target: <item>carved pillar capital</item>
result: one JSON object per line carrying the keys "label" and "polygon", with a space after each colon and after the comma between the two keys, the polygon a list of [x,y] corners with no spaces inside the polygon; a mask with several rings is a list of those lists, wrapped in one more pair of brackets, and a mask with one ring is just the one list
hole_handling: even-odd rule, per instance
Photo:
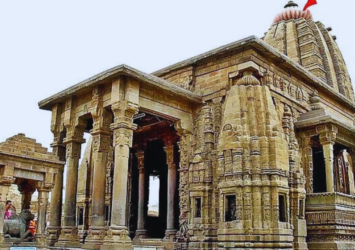
{"label": "carved pillar capital", "polygon": [[80,158],[81,150],[81,143],[75,142],[71,142],[66,144],[66,158]]}
{"label": "carved pillar capital", "polygon": [[18,189],[21,194],[30,194],[32,195],[36,190],[36,186],[34,181],[26,180],[24,180],[20,182],[18,181],[16,181],[17,185],[18,185]]}
{"label": "carved pillar capital", "polygon": [[172,143],[168,144],[168,145],[164,147],[164,151],[166,152],[166,159],[169,170],[170,168],[174,168],[176,167],[174,161],[174,145],[175,144]]}
{"label": "carved pillar capital", "polygon": [[138,127],[133,123],[133,118],[135,114],[137,114],[139,109],[138,105],[132,102],[128,101],[120,101],[113,104],[112,104],[111,108],[113,112],[114,116],[114,123],[110,125],[112,130],[123,127],[125,128],[129,128],[134,130]]}
{"label": "carved pillar capital", "polygon": [[52,191],[54,185],[52,184],[54,183],[48,183],[41,181],[38,182],[36,187],[38,192],[51,192],[51,189]]}
{"label": "carved pillar capital", "polygon": [[125,146],[132,147],[133,137],[133,131],[132,129],[124,128],[118,128],[114,130],[113,139],[113,145],[116,146]]}
{"label": "carved pillar capital", "polygon": [[15,181],[17,179],[12,176],[6,176],[2,175],[4,176],[0,176],[0,186],[11,186]]}
{"label": "carved pillar capital", "polygon": [[326,174],[327,192],[333,192],[335,191],[334,186],[334,157],[333,146],[335,143],[336,136],[338,132],[338,128],[336,126],[327,124],[326,125],[316,126],[316,131],[319,135],[320,143],[321,143],[323,147],[323,151],[325,162],[326,170]]}
{"label": "carved pillar capital", "polygon": [[187,118],[186,120],[179,120],[174,122],[174,126],[179,136],[190,134],[192,134],[192,130],[193,125],[192,124],[192,120],[190,123]]}
{"label": "carved pillar capital", "polygon": [[103,91],[102,86],[97,86],[93,89],[92,94],[92,99],[90,109],[93,119],[93,128],[91,132],[92,133],[101,133],[110,134],[110,124],[112,120],[112,112],[110,112],[104,108],[103,101]]}
{"label": "carved pillar capital", "polygon": [[52,148],[53,155],[57,156],[58,157],[60,161],[65,161],[65,155],[66,149],[65,151],[65,146],[62,142],[58,143],[60,142],[54,142],[50,145]]}
{"label": "carved pillar capital", "polygon": [[322,125],[316,127],[316,131],[319,136],[320,142],[322,145],[327,144],[334,144],[335,142],[336,137],[338,133],[338,129],[336,126],[332,125]]}
{"label": "carved pillar capital", "polygon": [[67,130],[67,132],[66,136],[63,141],[64,144],[72,143],[72,142],[80,144],[85,143],[85,139],[83,137],[85,128],[85,124],[82,124],[81,121],[79,126],[70,126],[72,125],[66,126]]}
{"label": "carved pillar capital", "polygon": [[94,134],[96,133],[91,133],[92,137],[92,148],[93,152],[103,152],[108,153],[110,148],[111,142],[111,140],[110,135],[109,135],[102,133]]}

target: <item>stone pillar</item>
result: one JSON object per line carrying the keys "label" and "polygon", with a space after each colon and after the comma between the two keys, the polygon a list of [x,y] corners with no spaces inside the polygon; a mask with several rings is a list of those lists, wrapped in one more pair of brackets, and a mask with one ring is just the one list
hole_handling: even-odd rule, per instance
{"label": "stone pillar", "polygon": [[30,209],[32,194],[36,191],[36,187],[33,181],[24,180],[19,183],[17,183],[19,192],[20,192],[21,196],[21,210],[28,210]]}
{"label": "stone pillar", "polygon": [[112,191],[111,220],[110,227],[104,240],[104,244],[100,249],[132,249],[132,242],[129,236],[127,227],[128,223],[127,212],[128,170],[129,166],[130,146],[132,148],[133,132],[137,127],[133,122],[133,116],[138,113],[139,93],[139,83],[133,79],[120,77],[113,80],[112,83],[111,108],[114,115],[114,121],[110,127],[113,132],[114,160],[113,193]]}
{"label": "stone pillar", "polygon": [[85,241],[85,245],[83,245],[83,248],[90,249],[98,249],[103,243],[104,238],[105,234],[105,201],[106,179],[106,168],[108,153],[111,141],[109,131],[104,132],[99,130],[94,130],[91,132],[93,140],[92,146],[93,154],[92,152],[93,172],[93,183],[92,198],[91,221],[91,225],[89,230],[89,234]]}
{"label": "stone pillar", "polygon": [[146,207],[145,202],[145,178],[146,180],[144,165],[144,151],[138,151],[136,154],[137,159],[138,159],[139,179],[138,210],[138,218],[136,234],[135,239],[139,239],[147,237],[146,236],[147,231],[145,229],[145,211]]}
{"label": "stone pillar", "polygon": [[0,246],[2,247],[6,247],[7,244],[5,243],[3,227],[4,227],[4,219],[5,207],[8,195],[10,184],[11,186],[11,183],[3,182],[4,183],[0,183]]}
{"label": "stone pillar", "polygon": [[129,102],[122,101],[122,102],[113,103],[112,108],[114,115],[114,123],[110,126],[113,131],[114,161],[113,191],[112,193],[111,220],[110,227],[104,240],[104,244],[100,249],[132,249],[131,239],[128,233],[127,203],[128,197],[127,193],[128,189],[128,174],[130,150],[133,140],[133,131],[138,127],[133,122],[133,117],[138,111],[138,106]]}
{"label": "stone pillar", "polygon": [[127,191],[128,175],[129,153],[132,143],[133,129],[121,128],[115,129],[113,125],[114,133],[114,146],[115,150],[114,169],[113,186],[112,203],[111,224],[104,241],[104,245],[101,249],[129,249],[127,245],[131,245],[131,240],[128,235],[127,220],[127,216],[126,212],[127,208]]}
{"label": "stone pillar", "polygon": [[63,169],[59,169],[57,174],[56,174],[54,187],[51,193],[50,212],[50,224],[48,228],[47,241],[47,245],[50,246],[54,246],[54,245],[58,240],[59,234],[60,236],[61,227],[62,205],[62,201],[63,179]]}
{"label": "stone pillar", "polygon": [[355,169],[354,170],[355,164],[354,165],[355,157],[355,152],[354,148],[350,148],[349,152],[345,154],[350,165],[349,168],[349,179],[350,195],[354,195],[355,193],[354,173]]}
{"label": "stone pillar", "polygon": [[304,133],[302,133],[301,138],[301,143],[300,147],[303,160],[302,162],[301,160],[302,167],[304,171],[306,179],[306,190],[308,194],[313,193],[313,152],[311,142],[311,138]]}
{"label": "stone pillar", "polygon": [[[47,246],[53,246],[58,240],[59,236],[61,232],[61,226],[62,208],[63,178],[64,166],[62,169],[58,169],[58,172],[55,177],[55,181],[54,186],[51,193],[50,210],[50,223],[47,230]],[[51,107],[52,109],[51,130],[53,134],[54,138],[53,142],[51,146],[53,150],[53,155],[57,156],[63,163],[66,161],[65,155],[66,151],[65,145],[63,143],[64,130],[62,116],[62,104],[56,104]]]}
{"label": "stone pillar", "polygon": [[[66,165],[67,169],[66,178],[65,194],[64,211],[63,225],[61,234],[59,239],[55,246],[60,247],[80,247],[76,218],[76,197],[77,193],[78,173],[79,162],[81,150],[81,144],[86,141],[82,138],[83,134],[84,128],[80,128],[80,131],[67,131],[67,138],[65,138],[64,142],[66,146]],[[68,133],[71,137],[68,137]]]}
{"label": "stone pillar", "polygon": [[24,192],[22,193],[21,194],[21,210],[29,210],[30,208],[31,201],[32,195],[34,193],[30,192]]}
{"label": "stone pillar", "polygon": [[334,154],[333,147],[335,143],[335,141],[336,135],[338,131],[337,127],[329,125],[329,126],[323,125],[325,126],[320,126],[316,128],[317,131],[319,135],[320,142],[323,147],[324,158],[325,162],[326,172],[326,180],[327,192],[335,192],[334,185]]}
{"label": "stone pillar", "polygon": [[46,246],[46,211],[48,202],[49,194],[49,189],[45,188],[42,182],[39,182],[38,191],[38,209],[37,228],[36,237],[37,241],[40,246]]}
{"label": "stone pillar", "polygon": [[170,142],[164,149],[166,153],[166,157],[168,169],[168,192],[167,203],[168,201],[167,208],[167,225],[166,234],[165,238],[170,241],[174,241],[177,231],[174,226],[175,208],[175,199],[177,180],[177,172],[176,165],[174,162],[174,145]]}
{"label": "stone pillar", "polygon": [[334,143],[332,142],[321,142],[323,147],[324,159],[325,159],[326,175],[326,180],[327,192],[333,192],[335,191],[334,186],[334,158],[333,147]]}

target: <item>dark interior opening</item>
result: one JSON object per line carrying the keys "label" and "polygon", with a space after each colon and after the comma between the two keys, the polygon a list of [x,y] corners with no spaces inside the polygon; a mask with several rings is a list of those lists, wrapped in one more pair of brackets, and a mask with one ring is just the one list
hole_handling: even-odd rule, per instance
{"label": "dark interior opening", "polygon": [[225,221],[232,221],[236,220],[236,196],[234,195],[227,195],[226,198],[226,202],[225,207],[226,205],[225,217]]}
{"label": "dark interior opening", "polygon": [[201,218],[201,206],[202,206],[201,202],[201,198],[195,198],[195,206],[194,204],[195,210],[195,218]]}
{"label": "dark interior opening", "polygon": [[84,209],[83,207],[79,207],[78,216],[78,226],[80,226],[84,224]]}
{"label": "dark interior opening", "polygon": [[[134,153],[144,148],[145,196],[144,206],[145,226],[147,233],[145,237],[161,239],[165,237],[165,233],[167,226],[167,215],[168,175],[168,168],[166,160],[166,153],[164,149],[165,145],[164,143],[165,139],[173,141],[178,141],[178,137],[172,123],[160,117],[146,113],[141,112],[135,117],[134,122],[138,125],[138,129],[134,132],[133,147],[130,159],[134,159],[130,164],[128,188],[129,198],[129,208],[128,206],[130,238],[134,238],[137,229],[138,211],[138,205],[139,173],[137,165],[137,158]],[[180,213],[179,204],[179,195],[178,191],[179,185],[179,172],[177,172],[176,181],[174,209],[174,228],[179,230],[179,217]],[[177,144],[174,142],[174,163],[177,169],[179,166],[179,150]]]}
{"label": "dark interior opening", "polygon": [[167,174],[166,155],[164,149],[164,144],[161,140],[157,140],[148,143],[145,152],[145,156],[146,182],[147,184],[146,189],[149,193],[149,177],[152,175],[159,176],[159,182],[160,186],[159,190],[156,194],[152,194],[146,195],[146,204],[152,204],[152,201],[149,201],[149,197],[155,197],[158,201],[158,209],[159,213],[158,216],[149,216],[147,213],[146,220],[146,225],[147,233],[150,238],[163,238],[165,235],[166,226],[167,222],[167,189],[168,185],[167,180]]}
{"label": "dark interior opening", "polygon": [[281,194],[280,196],[279,194],[279,221],[282,222],[287,222],[286,209],[286,205],[285,201],[286,203],[285,195]]}
{"label": "dark interior opening", "polygon": [[110,221],[110,206],[107,206],[106,204],[105,209],[105,220],[106,222]]}
{"label": "dark interior opening", "polygon": [[93,119],[92,118],[88,118],[87,120],[86,118],[86,124],[85,131],[88,132],[93,129]]}
{"label": "dark interior opening", "polygon": [[326,182],[326,170],[324,156],[322,145],[319,142],[319,137],[318,136],[312,138],[312,144],[313,164],[313,192],[316,193],[320,193],[325,192],[327,191]]}

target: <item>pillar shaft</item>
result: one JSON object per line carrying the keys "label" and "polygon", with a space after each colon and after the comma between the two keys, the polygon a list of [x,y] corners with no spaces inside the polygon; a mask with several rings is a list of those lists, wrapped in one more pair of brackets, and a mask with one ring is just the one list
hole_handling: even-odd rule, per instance
{"label": "pillar shaft", "polygon": [[76,224],[76,196],[77,192],[78,170],[79,163],[81,148],[81,143],[75,142],[71,142],[67,144],[67,170],[65,196],[65,205],[64,203],[65,210],[63,224],[66,227],[70,226],[75,228]]}
{"label": "pillar shaft", "polygon": [[349,163],[350,164],[349,169],[349,180],[350,194],[353,195],[355,194],[355,190],[354,175],[354,164],[355,156],[353,151],[351,148],[350,152],[346,153],[346,156]]}
{"label": "pillar shaft", "polygon": [[334,186],[334,160],[333,143],[325,143],[327,144],[322,144],[323,146],[323,150],[325,162],[326,174],[326,180],[327,192],[333,192],[335,191]]}
{"label": "pillar shaft", "polygon": [[[112,87],[116,94],[112,99],[113,103],[111,107],[114,115],[114,122],[109,126],[113,132],[114,158],[114,167],[113,186],[111,211],[111,225],[104,240],[104,244],[100,249],[130,249],[132,240],[129,236],[127,225],[128,225],[127,210],[128,173],[129,165],[130,147],[132,147],[133,131],[137,126],[133,124],[133,117],[138,111],[138,107],[135,102],[119,100],[122,97],[126,95],[127,98],[131,95],[123,92],[129,92],[133,90],[132,86],[128,84],[127,85],[119,80],[113,82]],[[121,95],[117,94],[121,91]]]}
{"label": "pillar shaft", "polygon": [[176,165],[174,162],[174,145],[171,145],[164,147],[165,153],[166,151],[166,155],[168,170],[168,192],[167,203],[168,201],[167,208],[167,222],[166,239],[170,240],[174,240],[176,232],[175,227],[174,229],[175,213],[175,199],[177,180],[177,172]]}
{"label": "pillar shaft", "polygon": [[326,182],[327,192],[333,192],[335,191],[334,184],[334,154],[333,147],[335,143],[336,136],[338,132],[338,128],[336,126],[330,125],[326,125],[324,126],[320,126],[316,127],[316,130],[319,135],[319,139],[321,144],[323,147],[323,151],[325,163],[326,173]]}
{"label": "pillar shaft", "polygon": [[113,226],[122,227],[126,228],[127,224],[126,222],[127,220],[126,212],[127,204],[127,192],[128,174],[129,152],[129,145],[115,145],[115,152],[114,175],[114,181],[113,179],[114,185],[112,199],[112,208],[111,225]]}
{"label": "pillar shaft", "polygon": [[91,220],[89,234],[85,240],[85,244],[81,247],[89,249],[98,249],[103,243],[105,231],[105,202],[106,180],[106,172],[108,156],[108,152],[110,147],[111,141],[109,132],[103,132],[103,130],[98,129],[94,129],[91,133],[93,138],[92,149],[93,175],[91,216]]}
{"label": "pillar shaft", "polygon": [[5,207],[7,199],[7,197],[9,190],[9,185],[6,185],[0,184],[0,243],[4,243],[5,242],[4,235],[3,226],[4,228],[4,219]]}
{"label": "pillar shaft", "polygon": [[114,129],[114,151],[115,149],[113,187],[111,213],[111,225],[104,240],[104,244],[100,249],[130,249],[131,243],[131,239],[128,234],[127,221],[128,223],[127,212],[127,202],[128,178],[129,156],[130,147],[132,146],[132,142],[133,130],[131,129],[119,127],[120,128]]}
{"label": "pillar shaft", "polygon": [[168,202],[167,221],[167,229],[169,230],[174,229],[174,213],[175,201],[176,185],[176,181],[177,173],[175,165],[168,168]]}
{"label": "pillar shaft", "polygon": [[106,169],[108,152],[110,145],[110,136],[105,134],[93,134],[92,132],[93,136],[93,153],[92,157],[94,166],[93,181],[92,199],[91,222],[91,226],[96,227],[105,227],[105,201],[106,179]]}
{"label": "pillar shaft", "polygon": [[55,181],[54,187],[51,194],[50,213],[50,226],[53,227],[60,227],[61,225],[62,205],[62,200],[63,180],[63,170],[59,170],[56,176]]}
{"label": "pillar shaft", "polygon": [[105,226],[105,195],[106,175],[106,171],[104,171],[106,167],[107,153],[97,152],[93,154],[94,171],[93,186],[92,199],[92,203],[91,226]]}
{"label": "pillar shaft", "polygon": [[37,228],[37,232],[36,234],[37,240],[40,244],[41,245],[45,245],[46,243],[46,212],[48,201],[49,194],[48,190],[43,190],[39,189],[38,192],[38,213]]}
{"label": "pillar shaft", "polygon": [[30,192],[24,192],[20,195],[22,195],[21,199],[22,198],[21,210],[30,209],[31,200],[32,196],[32,193]]}
{"label": "pillar shaft", "polygon": [[147,232],[145,228],[145,216],[146,212],[145,195],[146,197],[145,182],[146,178],[144,164],[144,151],[139,151],[135,154],[138,160],[139,178],[138,197],[138,211],[137,228],[135,236],[135,239],[139,239],[146,238],[146,234]]}
{"label": "pillar shaft", "polygon": [[[58,240],[60,234],[62,218],[63,192],[63,177],[64,167],[58,170],[58,172],[55,177],[55,181],[54,186],[51,193],[50,210],[50,224],[48,228],[47,241],[47,246],[53,246]],[[56,143],[52,143],[53,151],[54,155],[58,156],[61,161],[65,162],[65,146],[61,144]]]}
{"label": "pillar shaft", "polygon": [[144,217],[145,211],[144,212],[145,206],[145,178],[144,159],[144,153],[143,151],[139,151],[136,155],[138,159],[139,179],[139,185],[138,204],[138,215],[137,230],[141,230],[145,229],[145,215]]}

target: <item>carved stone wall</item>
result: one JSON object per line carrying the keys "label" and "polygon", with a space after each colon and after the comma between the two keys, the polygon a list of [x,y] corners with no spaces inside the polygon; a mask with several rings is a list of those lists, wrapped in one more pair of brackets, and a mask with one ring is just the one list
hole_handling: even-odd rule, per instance
{"label": "carved stone wall", "polygon": [[[290,197],[288,180],[289,176],[289,157],[288,142],[294,143],[294,130],[288,128],[290,121],[285,119],[284,126],[287,133],[283,133],[281,120],[279,118],[267,85],[261,86],[261,82],[254,76],[252,71],[245,71],[242,77],[234,81],[229,93],[226,97],[222,119],[222,130],[219,137],[217,150],[218,154],[216,177],[218,181],[219,195],[219,221],[218,240],[220,245],[225,247],[229,246],[240,247],[244,245],[251,247],[265,246],[263,242],[268,241],[266,236],[272,229],[274,233],[286,236],[280,242],[276,236],[272,241],[280,246],[287,247],[292,246],[292,236],[290,212],[288,207],[285,222],[280,222],[279,213],[279,194],[285,195],[288,206]],[[236,195],[236,219],[232,221],[226,221],[225,216],[226,207],[225,207],[227,195]],[[246,235],[258,235],[258,242],[252,240]]]}

